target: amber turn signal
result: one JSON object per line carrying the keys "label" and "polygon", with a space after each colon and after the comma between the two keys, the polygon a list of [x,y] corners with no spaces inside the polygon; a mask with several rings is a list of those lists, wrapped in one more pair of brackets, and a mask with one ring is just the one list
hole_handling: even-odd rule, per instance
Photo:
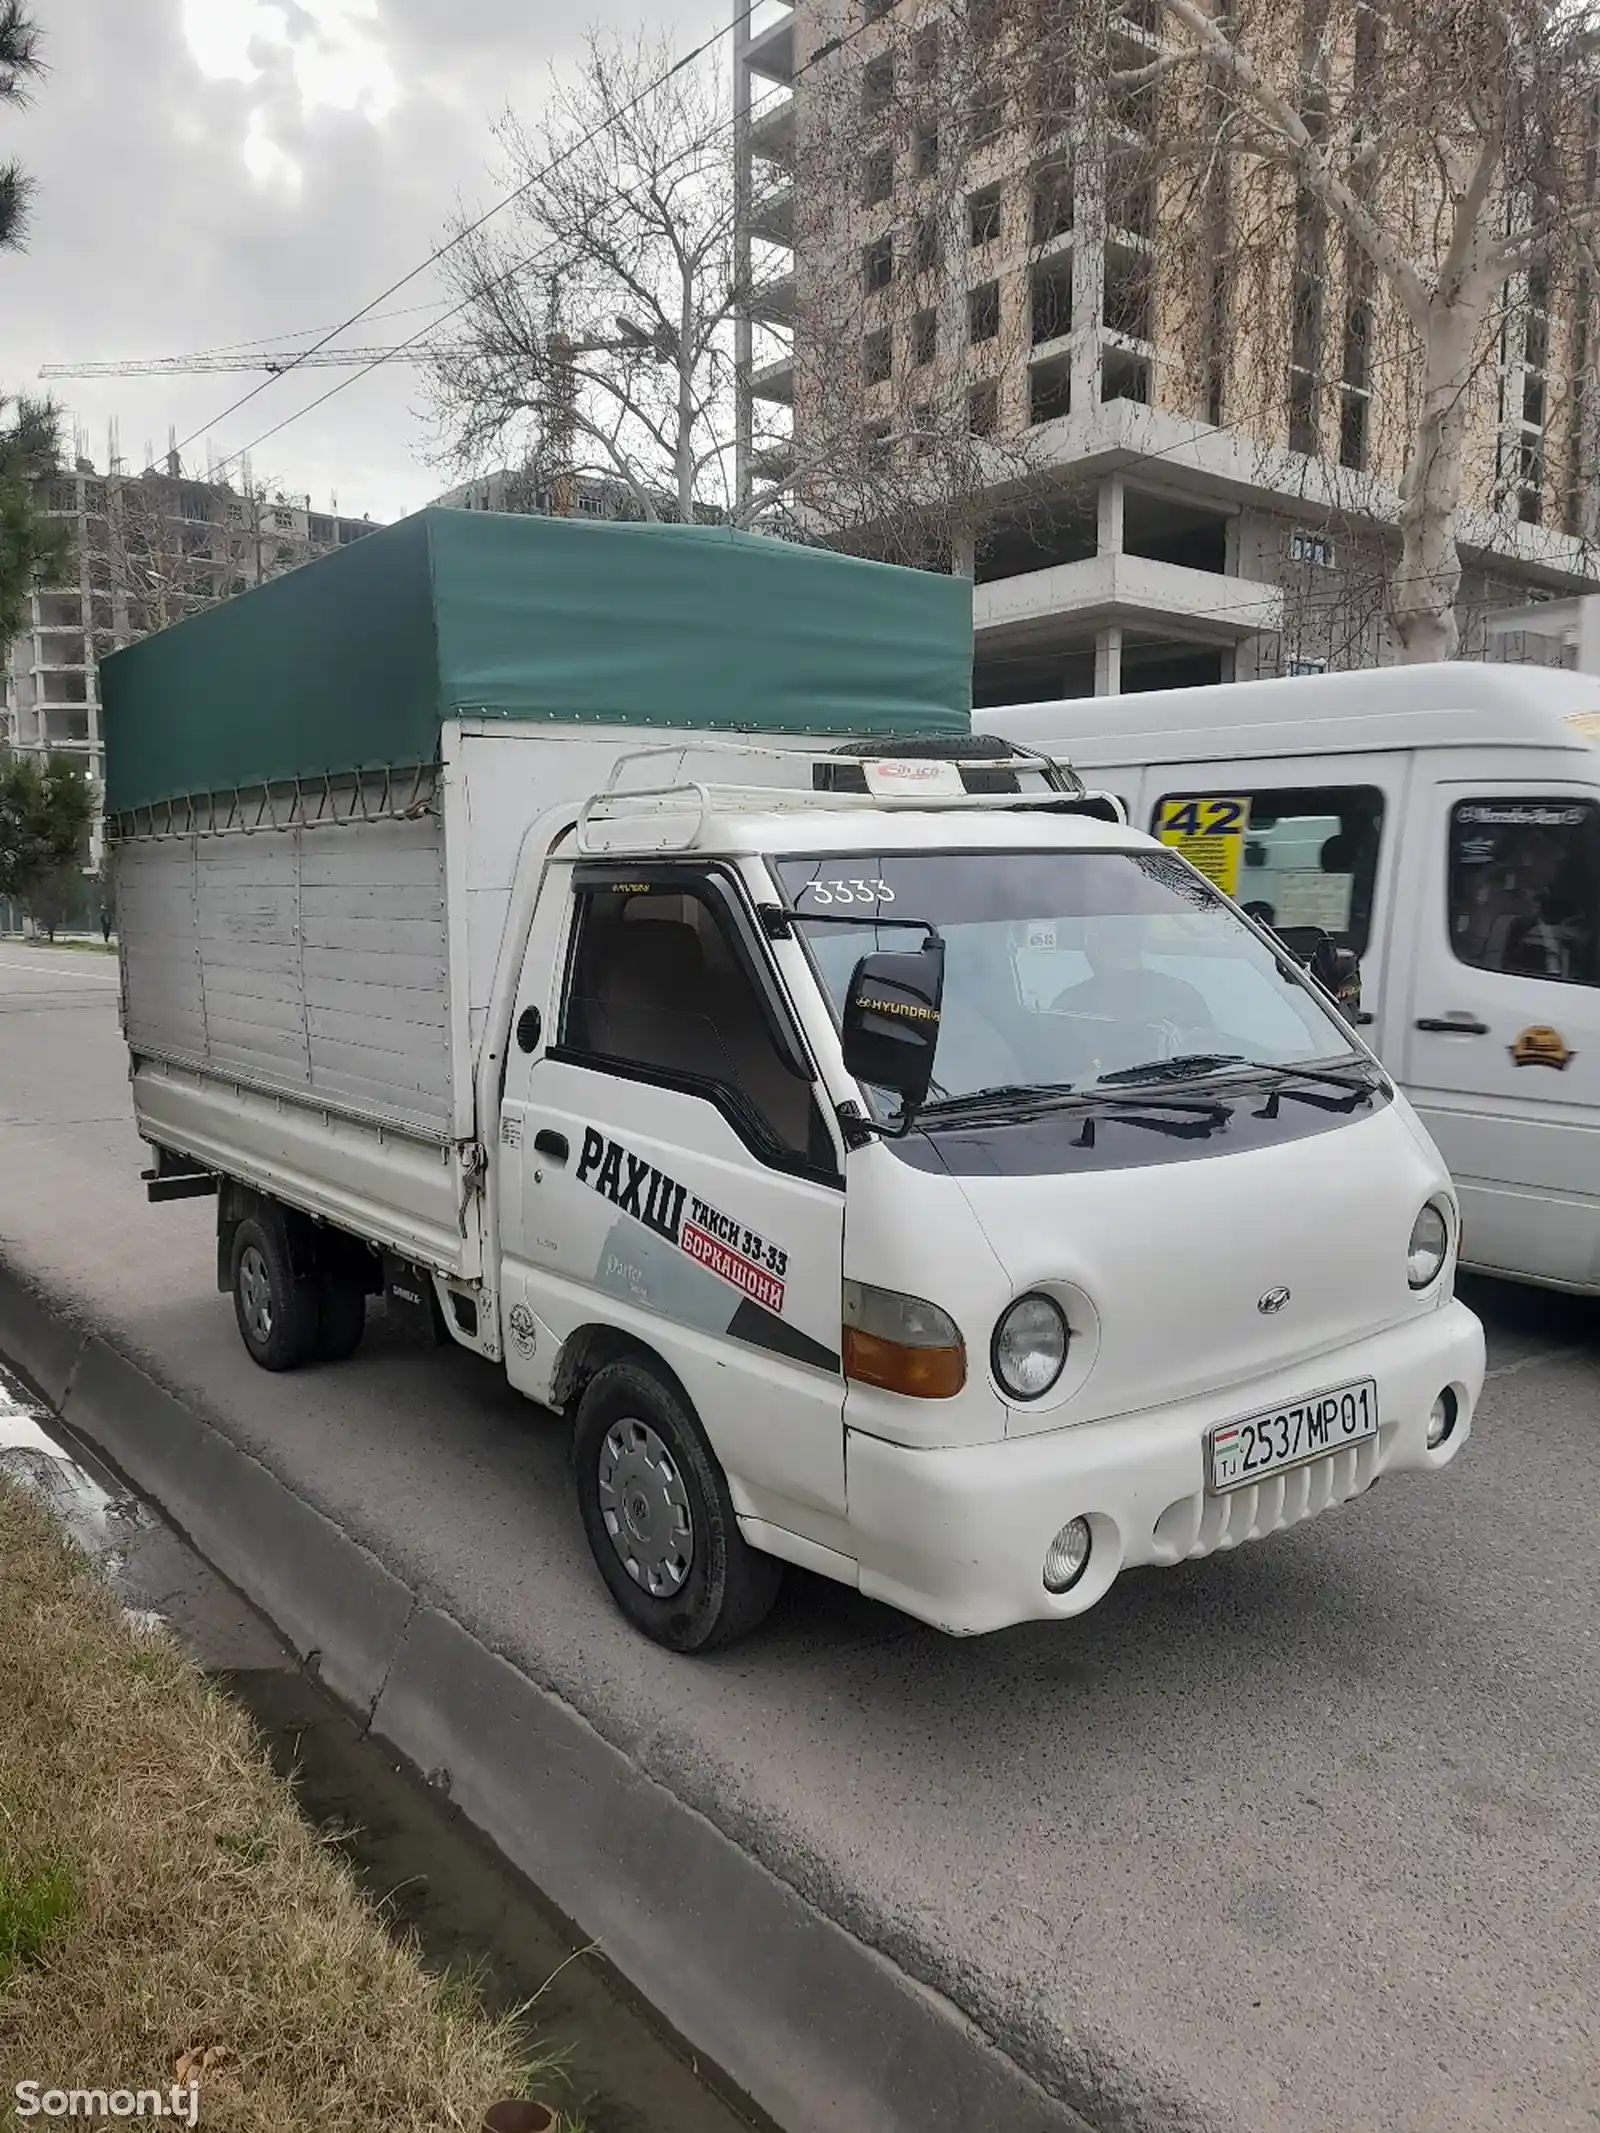
{"label": "amber turn signal", "polygon": [[846,1378],[916,1398],[950,1398],[963,1388],[966,1377],[965,1347],[957,1324],[941,1309],[925,1300],[846,1280],[843,1301],[842,1352]]}

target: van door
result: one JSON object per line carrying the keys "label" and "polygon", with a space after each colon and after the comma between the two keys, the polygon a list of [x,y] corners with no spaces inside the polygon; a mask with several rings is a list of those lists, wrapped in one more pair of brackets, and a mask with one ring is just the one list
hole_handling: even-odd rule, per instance
{"label": "van door", "polygon": [[[503,1287],[508,1374],[536,1397],[548,1394],[552,1356],[579,1330],[599,1324],[629,1333],[660,1355],[681,1380],[746,1511],[785,1524],[781,1500],[844,1516],[844,1394],[840,1342],[844,1199],[840,1152],[818,1099],[811,1064],[733,873],[716,867],[628,863],[574,869],[569,930],[548,1041],[510,1060],[502,1118]],[[548,985],[530,941],[529,998]]]}
{"label": "van door", "polygon": [[1417,945],[1401,1078],[1457,1180],[1463,1205],[1463,1258],[1469,1265],[1569,1286],[1600,1286],[1600,805],[1592,788],[1568,781],[1438,776],[1426,786],[1419,843],[1424,869],[1415,891]]}
{"label": "van door", "polygon": [[1189,857],[1252,916],[1272,927],[1321,927],[1341,946],[1354,949],[1362,963],[1362,1021],[1372,1037],[1379,1035],[1390,987],[1390,940],[1395,902],[1394,881],[1410,758],[1399,754],[1223,763],[1211,762],[1155,766],[1146,774],[1142,826]]}

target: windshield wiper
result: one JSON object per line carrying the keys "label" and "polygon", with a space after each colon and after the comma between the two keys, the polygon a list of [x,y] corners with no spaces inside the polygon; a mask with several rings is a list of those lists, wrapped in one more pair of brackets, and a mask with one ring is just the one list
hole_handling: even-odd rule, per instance
{"label": "windshield wiper", "polygon": [[1381,1070],[1370,1063],[1360,1060],[1349,1069],[1302,1065],[1294,1063],[1255,1063],[1270,1067],[1270,1071],[1289,1078],[1316,1081],[1341,1089],[1370,1093],[1381,1077]]}
{"label": "windshield wiper", "polygon": [[955,1096],[925,1100],[917,1112],[918,1123],[931,1119],[937,1122],[955,1121],[991,1112],[1012,1116],[1022,1109],[1078,1104],[1090,1099],[1089,1093],[1052,1084],[1001,1084]]}
{"label": "windshield wiper", "polygon": [[993,1123],[1022,1123],[1058,1109],[1078,1109],[1090,1114],[1085,1123],[1085,1144],[1093,1146],[1092,1115],[1111,1113],[1123,1122],[1182,1137],[1201,1136],[1227,1123],[1230,1113],[1224,1102],[1165,1096],[1156,1091],[1109,1091],[1095,1087],[1076,1089],[1044,1084],[1026,1085],[1010,1084],[925,1103],[917,1113],[916,1125],[933,1127]]}
{"label": "windshield wiper", "polygon": [[1254,1067],[1258,1064],[1240,1055],[1213,1053],[1190,1053],[1176,1056],[1114,1071],[1097,1077],[1095,1088],[1139,1085],[1145,1083],[1181,1082],[1238,1067]]}

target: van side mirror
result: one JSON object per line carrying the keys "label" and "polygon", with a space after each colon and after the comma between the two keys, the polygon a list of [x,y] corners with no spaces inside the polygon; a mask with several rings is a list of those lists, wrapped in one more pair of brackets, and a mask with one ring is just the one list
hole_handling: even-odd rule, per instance
{"label": "van side mirror", "polygon": [[908,1117],[925,1099],[931,1079],[940,1026],[944,973],[944,943],[934,938],[912,953],[870,953],[857,963],[850,979],[842,1019],[842,1050],[845,1067],[859,1081],[898,1093]]}

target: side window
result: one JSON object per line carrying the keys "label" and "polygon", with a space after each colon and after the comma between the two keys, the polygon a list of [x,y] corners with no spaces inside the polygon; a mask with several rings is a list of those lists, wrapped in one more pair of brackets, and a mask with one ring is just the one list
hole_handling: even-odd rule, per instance
{"label": "side window", "polygon": [[1600,809],[1585,800],[1521,798],[1461,800],[1452,808],[1449,844],[1449,927],[1455,957],[1482,970],[1588,985],[1600,983],[1597,920],[1600,915]]}
{"label": "side window", "polygon": [[1384,813],[1384,797],[1376,787],[1344,786],[1249,792],[1236,787],[1209,794],[1177,793],[1161,797],[1154,809],[1150,828],[1163,842],[1179,850],[1255,918],[1276,929],[1317,926],[1338,944],[1364,954],[1369,944]]}
{"label": "side window", "polygon": [[632,883],[580,889],[560,1032],[561,1047],[594,1066],[686,1085],[719,1105],[756,1152],[777,1160],[833,1170],[833,1153],[808,1083],[792,1071],[774,1042],[763,1005],[722,913],[706,893]]}

